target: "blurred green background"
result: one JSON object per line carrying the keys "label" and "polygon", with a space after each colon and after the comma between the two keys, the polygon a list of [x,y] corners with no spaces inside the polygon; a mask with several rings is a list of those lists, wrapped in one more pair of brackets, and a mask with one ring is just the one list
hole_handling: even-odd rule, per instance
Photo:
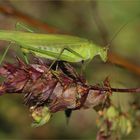
{"label": "blurred green background", "polygon": [[[100,24],[105,27],[107,32],[108,38],[108,43],[119,29],[124,23],[128,22],[128,23],[115,38],[113,41],[113,45],[110,46],[110,50],[114,52],[131,61],[131,62],[140,66],[140,1],[131,1],[103,0],[93,1],[85,0],[53,1],[41,0],[43,1],[35,0],[0,0],[0,6],[12,6],[16,9],[26,14],[31,16],[56,28],[60,31],[65,33],[82,37],[92,40],[96,43],[103,46],[107,45],[101,36],[101,32],[98,26]],[[70,120],[69,125],[66,125],[66,120],[63,112],[59,112],[53,115],[51,121],[47,124],[39,128],[31,128],[30,125],[32,120],[27,107],[23,105],[23,96],[19,95],[5,95],[0,97],[0,139],[61,139],[63,138],[68,139],[95,139],[97,130],[96,123],[96,119],[97,115],[95,111],[91,109],[87,110],[74,111]],[[86,78],[90,84],[102,83],[105,78],[109,75],[112,87],[123,88],[140,87],[140,80],[139,76],[132,72],[122,67],[117,66],[109,63],[102,63],[100,59],[97,56],[87,68],[85,72]],[[127,110],[130,108],[129,104],[135,97],[139,99],[139,96],[135,94],[133,96],[129,94],[125,93],[115,93],[112,97],[114,104],[120,104],[123,110]],[[17,21],[20,22],[20,20],[0,13],[0,29],[15,29],[15,25]],[[9,62],[14,61],[14,55],[21,55],[16,46],[14,47],[15,51],[11,48],[5,60]],[[140,128],[136,128],[130,135],[123,139],[133,139],[138,140],[140,136],[139,129]],[[3,54],[4,48],[8,43],[1,41],[0,46],[1,55]],[[46,31],[33,28],[35,31],[47,33]],[[101,20],[97,22],[96,20],[96,16],[99,16]]]}

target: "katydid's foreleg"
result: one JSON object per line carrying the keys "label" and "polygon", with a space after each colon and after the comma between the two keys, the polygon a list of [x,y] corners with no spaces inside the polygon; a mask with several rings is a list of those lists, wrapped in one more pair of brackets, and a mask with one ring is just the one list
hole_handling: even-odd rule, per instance
{"label": "katydid's foreleg", "polygon": [[11,42],[6,49],[5,48],[4,54],[3,54],[1,59],[0,60],[0,65],[1,65],[8,51],[12,44]]}

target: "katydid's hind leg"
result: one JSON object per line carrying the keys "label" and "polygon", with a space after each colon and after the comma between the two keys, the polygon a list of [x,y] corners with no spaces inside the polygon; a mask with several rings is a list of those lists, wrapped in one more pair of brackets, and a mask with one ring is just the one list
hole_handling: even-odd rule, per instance
{"label": "katydid's hind leg", "polygon": [[76,56],[82,59],[83,62],[83,56],[82,56],[78,53],[70,48],[64,48],[64,50],[66,50],[70,52]]}
{"label": "katydid's hind leg", "polygon": [[69,48],[63,48],[55,61],[59,60],[63,52],[66,50],[70,52],[80,58],[83,59],[83,58],[80,54]]}
{"label": "katydid's hind leg", "polygon": [[57,57],[56,55],[56,59],[54,59],[50,66],[48,70],[50,70],[57,60],[59,60],[61,56],[65,49],[64,47],[60,52],[60,53]]}
{"label": "katydid's hind leg", "polygon": [[33,33],[34,31],[25,25],[19,22],[17,22],[15,26],[16,30],[18,30],[23,29],[29,32]]}
{"label": "katydid's hind leg", "polygon": [[69,48],[63,48],[60,52],[60,53],[52,63],[49,68],[50,69],[57,60],[59,60],[64,51],[66,50],[79,57],[82,59],[83,59],[83,58],[80,54]]}
{"label": "katydid's hind leg", "polygon": [[8,51],[12,44],[11,42],[6,49],[5,48],[4,54],[3,54],[1,59],[0,60],[0,65],[1,65]]}
{"label": "katydid's hind leg", "polygon": [[60,68],[63,63],[63,61],[56,61],[55,65],[55,69],[56,71],[60,69]]}
{"label": "katydid's hind leg", "polygon": [[[51,70],[52,69],[57,71],[59,67],[59,61],[55,61],[55,63],[51,66]],[[51,64],[52,64],[52,63],[51,62]],[[50,66],[49,65],[49,67],[50,67]]]}
{"label": "katydid's hind leg", "polygon": [[55,70],[57,71],[59,67],[59,62],[57,62],[56,65]]}

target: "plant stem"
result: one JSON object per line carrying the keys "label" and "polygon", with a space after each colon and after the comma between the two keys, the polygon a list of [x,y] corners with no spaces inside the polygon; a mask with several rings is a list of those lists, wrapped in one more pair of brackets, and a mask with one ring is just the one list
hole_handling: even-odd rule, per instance
{"label": "plant stem", "polygon": [[90,89],[93,90],[107,91],[118,92],[132,93],[140,93],[140,88],[130,88],[126,89],[116,88],[108,88],[100,87],[90,86]]}

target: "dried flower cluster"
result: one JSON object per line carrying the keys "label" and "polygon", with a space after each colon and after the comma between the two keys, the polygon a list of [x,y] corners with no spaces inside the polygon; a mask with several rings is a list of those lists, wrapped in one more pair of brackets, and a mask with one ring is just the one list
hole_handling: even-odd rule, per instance
{"label": "dried flower cluster", "polygon": [[[40,122],[44,115],[46,118],[46,114],[53,113],[60,111],[69,109],[70,110],[76,110],[82,108],[91,108],[95,107],[99,110],[103,108],[106,105],[103,103],[109,103],[109,99],[105,102],[102,102],[109,98],[108,97],[108,92],[95,89],[91,88],[87,84],[83,78],[83,77],[79,76],[76,72],[70,65],[66,63],[62,63],[59,65],[54,69],[50,69],[49,67],[50,66],[45,63],[39,60],[37,61],[33,64],[26,64],[19,59],[18,58],[18,63],[14,64],[9,64],[9,63],[2,65],[4,66],[0,68],[0,76],[5,78],[3,82],[0,87],[0,93],[1,95],[5,93],[15,93],[24,94],[24,100],[25,104],[29,107],[32,113],[32,116],[36,122]],[[49,121],[50,115],[45,119]],[[106,84],[107,83],[109,82],[105,82],[106,87],[110,87]]]}
{"label": "dried flower cluster", "polygon": [[40,106],[47,105],[49,108],[51,112],[56,112],[61,110],[70,109],[74,110],[79,109],[82,107],[85,108],[94,107],[102,102],[105,97],[105,91],[94,90],[90,89],[83,78],[79,76],[69,64],[63,64],[64,68],[59,69],[61,68],[60,67],[56,70],[49,69],[49,66],[41,62],[41,61],[35,64],[31,64],[27,65],[20,60],[18,58],[18,64],[15,65],[11,64],[6,64],[1,68],[0,69],[0,75],[6,78],[5,79],[5,80],[1,86],[0,90],[0,94],[7,93],[23,93],[25,98],[25,104],[29,106],[29,107],[34,106]]}

